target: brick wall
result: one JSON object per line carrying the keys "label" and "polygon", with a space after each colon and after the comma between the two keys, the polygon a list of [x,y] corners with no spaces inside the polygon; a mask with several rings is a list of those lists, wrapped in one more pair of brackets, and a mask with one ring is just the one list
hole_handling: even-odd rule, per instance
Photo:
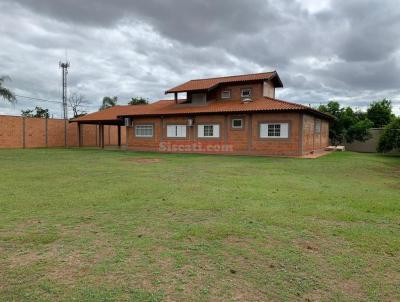
{"label": "brick wall", "polygon": [[[152,124],[154,128],[154,135],[150,138],[140,138],[135,136],[133,127],[121,127],[121,145],[127,145],[129,150],[205,153],[245,154],[266,155],[285,155],[294,156],[311,152],[329,146],[329,125],[327,121],[321,120],[321,133],[315,133],[315,124],[316,118],[309,114],[293,113],[261,113],[245,114],[205,115],[191,116],[195,122],[194,127],[187,127],[187,138],[167,138],[167,124],[187,124],[188,117],[140,118],[134,118],[134,126],[140,124]],[[0,116],[0,148],[16,148],[65,147],[65,129],[67,147],[78,147],[79,143],[78,134],[78,128],[76,123],[65,123],[64,120],[55,119],[26,118],[10,116]],[[259,129],[261,122],[284,122],[289,124],[289,135],[288,139],[272,138],[260,138]],[[100,144],[98,125],[81,125],[81,147],[94,147]],[[216,138],[199,138],[197,134],[197,124],[220,124],[220,136]],[[105,146],[118,145],[118,131],[117,126],[104,126],[104,140]],[[232,129],[232,122],[233,118],[241,118],[244,126],[240,129]],[[160,150],[160,142],[172,146],[181,146],[186,148],[175,150]],[[224,150],[204,150],[210,147],[219,147],[224,146]],[[199,146],[203,149],[184,149],[193,145]]]}
{"label": "brick wall", "polygon": [[321,120],[321,129],[320,133],[315,133],[315,126],[317,118],[310,115],[304,114],[303,117],[303,153],[308,153],[314,150],[319,150],[324,148],[329,145],[329,124],[326,120]]}
{"label": "brick wall", "polygon": [[[66,143],[67,147],[78,147],[79,142],[78,137],[78,128],[76,123],[66,123],[61,119],[24,118],[16,116],[0,116],[0,148],[33,148],[56,147],[65,147],[65,131],[66,133]],[[98,125],[81,125],[81,138],[82,146],[89,147],[94,147],[99,145]],[[117,126],[105,126],[105,145],[118,145],[118,133]],[[125,127],[121,127],[121,140],[122,144],[126,144],[126,138]]]}
{"label": "brick wall", "polygon": [[231,94],[231,100],[240,100],[241,98],[241,90],[243,89],[250,88],[251,90],[251,98],[253,99],[257,99],[262,97],[263,95],[263,83],[246,83],[248,84],[234,85],[225,85],[218,88],[208,93],[207,98],[209,100],[230,100],[228,99],[221,99],[221,94],[223,90],[230,90]]}
{"label": "brick wall", "polygon": [[23,148],[23,123],[22,119],[10,116],[0,116],[0,148]]}
{"label": "brick wall", "polygon": [[[187,134],[185,138],[168,138],[166,134],[166,129],[168,124],[187,124],[188,117],[140,118],[135,118],[134,126],[127,128],[128,149],[133,150],[143,150],[177,152],[204,153],[219,153],[223,151],[204,151],[207,146],[219,145],[230,146],[231,150],[224,149],[223,153],[242,154],[298,156],[302,154],[302,148],[304,153],[308,153],[314,150],[320,149],[328,145],[328,132],[329,126],[326,121],[321,121],[321,133],[317,135],[314,132],[314,117],[306,115],[299,113],[287,112],[289,113],[264,113],[242,114],[210,115],[204,115],[192,116],[195,122],[194,127],[187,127]],[[289,124],[289,138],[260,138],[259,129],[262,122],[281,122]],[[198,124],[220,124],[220,136],[217,138],[199,138],[197,134]],[[134,133],[134,127],[139,124],[150,124],[154,126],[154,135],[150,138],[144,138],[136,137]],[[232,128],[232,119],[240,117],[243,121],[243,126],[240,130]],[[204,149],[187,149],[183,147],[200,144]],[[160,148],[160,144],[163,146],[174,146],[175,150]]]}
{"label": "brick wall", "polygon": [[[297,113],[270,113],[266,114],[254,114],[252,118],[252,135],[251,150],[257,153],[264,153],[270,155],[291,155],[295,156],[300,154],[301,122],[301,114]],[[260,138],[259,128],[261,123],[265,122],[289,123],[289,133],[288,138]]]}

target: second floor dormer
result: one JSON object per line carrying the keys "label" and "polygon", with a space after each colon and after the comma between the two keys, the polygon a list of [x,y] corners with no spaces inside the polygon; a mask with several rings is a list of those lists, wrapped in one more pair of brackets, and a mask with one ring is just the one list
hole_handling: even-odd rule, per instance
{"label": "second floor dormer", "polygon": [[178,104],[179,94],[184,92],[186,95],[186,101],[180,103],[180,104],[193,105],[204,105],[211,101],[223,101],[236,100],[249,101],[263,97],[275,98],[275,88],[284,87],[276,71],[270,72],[224,77],[202,79],[192,80],[170,89],[165,92],[167,94],[173,93]]}

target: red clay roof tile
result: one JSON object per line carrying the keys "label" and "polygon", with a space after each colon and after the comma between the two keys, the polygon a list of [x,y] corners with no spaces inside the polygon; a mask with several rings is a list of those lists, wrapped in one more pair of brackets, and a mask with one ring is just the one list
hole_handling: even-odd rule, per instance
{"label": "red clay roof tile", "polygon": [[75,122],[88,122],[103,121],[107,122],[116,121],[121,117],[140,116],[182,115],[214,113],[228,113],[251,112],[265,112],[288,111],[305,111],[309,113],[331,119],[332,117],[310,107],[285,101],[266,97],[263,97],[244,104],[241,100],[223,101],[211,101],[206,104],[201,106],[181,103],[186,100],[180,100],[177,105],[174,100],[161,100],[157,102],[146,105],[137,105],[117,106],[101,111],[93,113],[74,119]]}
{"label": "red clay roof tile", "polygon": [[222,77],[202,79],[191,80],[187,82],[170,89],[165,92],[168,93],[174,93],[191,91],[208,90],[213,88],[220,84],[254,81],[269,80],[277,77],[277,87],[282,87],[282,84],[276,71],[271,72],[266,72],[262,73],[241,75],[233,76]]}

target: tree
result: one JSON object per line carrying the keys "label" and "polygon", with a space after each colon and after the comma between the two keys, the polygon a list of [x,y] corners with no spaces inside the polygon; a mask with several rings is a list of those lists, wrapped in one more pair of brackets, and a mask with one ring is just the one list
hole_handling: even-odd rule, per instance
{"label": "tree", "polygon": [[6,76],[2,76],[1,78],[0,76],[0,98],[1,98],[11,103],[16,101],[16,98],[13,92],[10,91],[10,90],[3,86],[3,84],[6,80],[10,80],[10,78]]}
{"label": "tree", "polygon": [[44,118],[49,118],[49,110],[36,106],[35,109],[31,109],[23,110],[21,111],[21,115],[25,117],[29,117]]}
{"label": "tree", "polygon": [[132,98],[131,97],[131,101],[127,104],[132,105],[136,105],[147,104],[149,103],[148,99],[141,97],[137,97],[139,96]]}
{"label": "tree", "polygon": [[400,117],[398,117],[393,119],[391,123],[390,123],[385,127],[383,132],[381,136],[380,137],[377,150],[380,152],[388,152],[393,150],[400,149]]}
{"label": "tree", "polygon": [[345,135],[346,141],[346,142],[351,143],[356,140],[359,141],[364,141],[370,138],[371,136],[369,129],[372,128],[373,124],[368,118],[360,120],[357,121],[348,128]]}
{"label": "tree", "polygon": [[390,123],[393,118],[394,118],[394,113],[393,115],[392,110],[391,101],[390,101],[386,99],[382,99],[384,100],[374,102],[371,104],[367,110],[367,116],[373,123],[373,127],[380,128],[385,126]]}
{"label": "tree", "polygon": [[371,137],[368,129],[372,127],[373,123],[369,120],[364,112],[359,111],[355,111],[350,107],[345,107],[341,108],[339,103],[334,101],[330,101],[327,105],[323,105],[319,106],[318,110],[329,114],[335,117],[335,119],[330,126],[329,132],[329,136],[333,144],[338,144],[346,142],[350,143],[355,140],[364,141]]}
{"label": "tree", "polygon": [[69,106],[70,106],[73,112],[74,118],[88,114],[87,113],[87,112],[82,109],[82,107],[84,104],[88,104],[87,100],[85,98],[82,94],[72,93],[68,99]]}
{"label": "tree", "polygon": [[109,97],[107,96],[103,98],[102,103],[102,107],[101,105],[100,110],[103,110],[117,105],[118,97],[114,96],[115,97]]}

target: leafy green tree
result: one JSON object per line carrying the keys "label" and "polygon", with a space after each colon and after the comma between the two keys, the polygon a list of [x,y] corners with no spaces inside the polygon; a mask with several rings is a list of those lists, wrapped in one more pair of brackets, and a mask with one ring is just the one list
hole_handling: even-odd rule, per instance
{"label": "leafy green tree", "polygon": [[346,141],[346,142],[351,143],[354,141],[364,141],[370,138],[371,136],[369,129],[372,128],[373,124],[367,117],[366,119],[362,119],[357,121],[348,128],[345,135]]}
{"label": "leafy green tree", "polygon": [[388,152],[393,150],[400,149],[400,117],[399,117],[392,119],[392,122],[385,127],[383,132],[379,139],[378,148],[377,148],[379,152]]}
{"label": "leafy green tree", "polygon": [[340,107],[340,103],[332,101],[327,104],[319,106],[318,110],[329,114],[335,117],[335,120],[331,123],[329,131],[329,137],[333,144],[338,144],[346,142],[350,143],[356,140],[360,141],[364,141],[370,138],[370,134],[368,130],[373,125],[371,121],[367,118],[366,114],[360,111],[355,111],[350,107]]}
{"label": "leafy green tree", "polygon": [[44,118],[49,118],[49,110],[36,106],[35,109],[31,109],[23,110],[21,111],[21,115],[25,117],[29,117]]}
{"label": "leafy green tree", "polygon": [[373,127],[380,128],[385,126],[390,123],[393,118],[394,118],[394,114],[392,112],[392,108],[391,101],[390,101],[386,99],[382,99],[384,100],[374,102],[371,104],[367,110],[367,116],[373,123]]}
{"label": "leafy green tree", "polygon": [[148,99],[141,97],[136,96],[138,97],[133,97],[130,102],[127,103],[130,105],[136,105],[147,104],[149,103]]}
{"label": "leafy green tree", "polygon": [[104,110],[111,107],[116,106],[118,101],[118,96],[110,97],[107,96],[103,98],[101,108],[100,106],[100,110]]}
{"label": "leafy green tree", "polygon": [[16,98],[13,92],[7,88],[3,86],[3,84],[6,80],[10,80],[10,78],[6,76],[2,76],[1,78],[0,76],[0,98],[1,98],[11,103],[16,101]]}

